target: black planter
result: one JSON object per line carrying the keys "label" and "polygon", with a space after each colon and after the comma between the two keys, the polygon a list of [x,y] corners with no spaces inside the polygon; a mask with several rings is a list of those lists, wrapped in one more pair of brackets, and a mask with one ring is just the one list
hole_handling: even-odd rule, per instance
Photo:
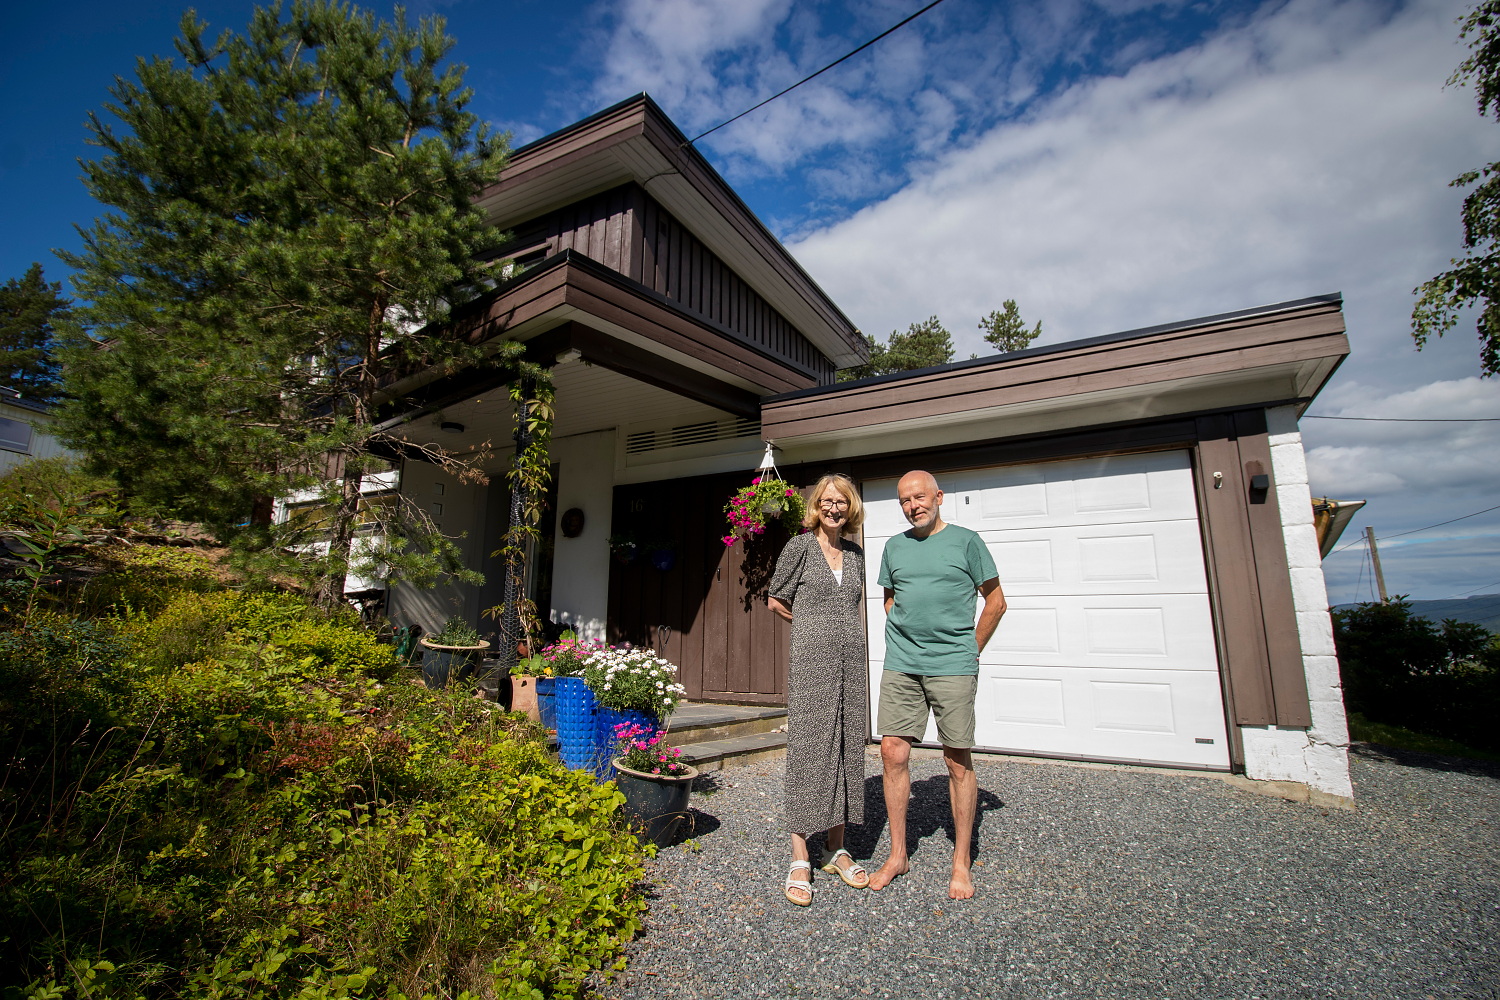
{"label": "black planter", "polygon": [[420,643],[424,650],[422,668],[424,683],[429,689],[438,690],[445,688],[451,680],[464,677],[470,672],[489,644],[484,642],[474,646],[449,646],[433,644],[424,639]]}
{"label": "black planter", "polygon": [[673,777],[643,773],[623,767],[618,758],[613,761],[616,785],[625,796],[624,811],[640,829],[642,837],[661,847],[669,846],[691,833],[694,823],[689,807],[692,784],[699,771],[689,765],[685,774]]}

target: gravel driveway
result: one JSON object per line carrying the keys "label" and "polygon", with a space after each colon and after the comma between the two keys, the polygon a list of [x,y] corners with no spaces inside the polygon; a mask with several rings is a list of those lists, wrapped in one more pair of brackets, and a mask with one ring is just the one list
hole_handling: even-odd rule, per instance
{"label": "gravel driveway", "polygon": [[[1359,745],[1351,756],[1358,812],[1329,811],[1238,790],[1214,778],[1003,759],[979,759],[980,808],[974,900],[955,902],[945,896],[951,843],[942,760],[913,760],[912,872],[881,893],[853,890],[819,872],[813,906],[796,908],[780,896],[789,850],[781,820],[781,762],[728,770],[699,780],[697,841],[663,850],[650,868],[652,904],[646,932],[632,946],[628,970],[600,990],[608,998],[828,997],[1327,998],[1500,997],[1500,768]],[[865,827],[851,828],[850,847],[857,858],[878,863],[888,846],[876,755],[867,767]]]}

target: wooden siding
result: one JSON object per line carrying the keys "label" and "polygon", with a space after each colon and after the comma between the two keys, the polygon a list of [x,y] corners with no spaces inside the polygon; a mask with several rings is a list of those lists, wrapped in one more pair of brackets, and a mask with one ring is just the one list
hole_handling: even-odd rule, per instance
{"label": "wooden siding", "polygon": [[[785,702],[789,625],[768,611],[764,595],[776,557],[788,538],[784,531],[773,529],[752,544],[726,548],[719,538],[727,528],[721,510],[733,490],[748,483],[750,472],[615,487],[612,528],[615,535],[632,535],[642,542],[641,550],[629,565],[613,559],[610,566],[608,627],[609,641],[652,646],[677,665],[689,699],[781,704]],[[657,570],[651,559],[651,549],[668,548],[677,560],[670,570]]]}
{"label": "wooden siding", "polygon": [[569,249],[594,260],[678,304],[684,310],[741,335],[769,353],[810,372],[819,386],[833,383],[834,366],[805,336],[637,184],[630,182],[513,227],[509,254],[520,255],[544,248],[548,255]]}

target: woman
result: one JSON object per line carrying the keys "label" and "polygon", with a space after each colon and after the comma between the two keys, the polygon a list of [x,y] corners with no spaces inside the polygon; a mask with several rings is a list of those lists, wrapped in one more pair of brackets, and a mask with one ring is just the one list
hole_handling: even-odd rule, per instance
{"label": "woman", "polygon": [[842,536],[857,531],[863,520],[863,507],[853,484],[845,475],[829,474],[818,480],[803,524],[809,531],[792,539],[781,552],[769,590],[768,605],[774,613],[792,623],[788,699],[788,731],[785,785],[787,821],[792,830],[792,861],[783,892],[788,900],[801,907],[811,904],[813,892],[808,836],[826,830],[822,870],[857,888],[867,888],[870,877],[843,848],[845,822],[863,822],[865,746],[868,734],[868,672],[860,609],[865,576],[862,548]]}

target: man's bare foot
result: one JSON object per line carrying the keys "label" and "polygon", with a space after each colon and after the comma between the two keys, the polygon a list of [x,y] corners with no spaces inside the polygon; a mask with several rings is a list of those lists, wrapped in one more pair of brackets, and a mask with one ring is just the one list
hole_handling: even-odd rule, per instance
{"label": "man's bare foot", "polygon": [[883,889],[887,886],[896,878],[907,873],[910,868],[906,859],[898,859],[892,856],[870,877],[869,888],[878,891]]}
{"label": "man's bare foot", "polygon": [[969,869],[955,866],[950,880],[949,895],[951,899],[964,899],[973,898],[975,891]]}

